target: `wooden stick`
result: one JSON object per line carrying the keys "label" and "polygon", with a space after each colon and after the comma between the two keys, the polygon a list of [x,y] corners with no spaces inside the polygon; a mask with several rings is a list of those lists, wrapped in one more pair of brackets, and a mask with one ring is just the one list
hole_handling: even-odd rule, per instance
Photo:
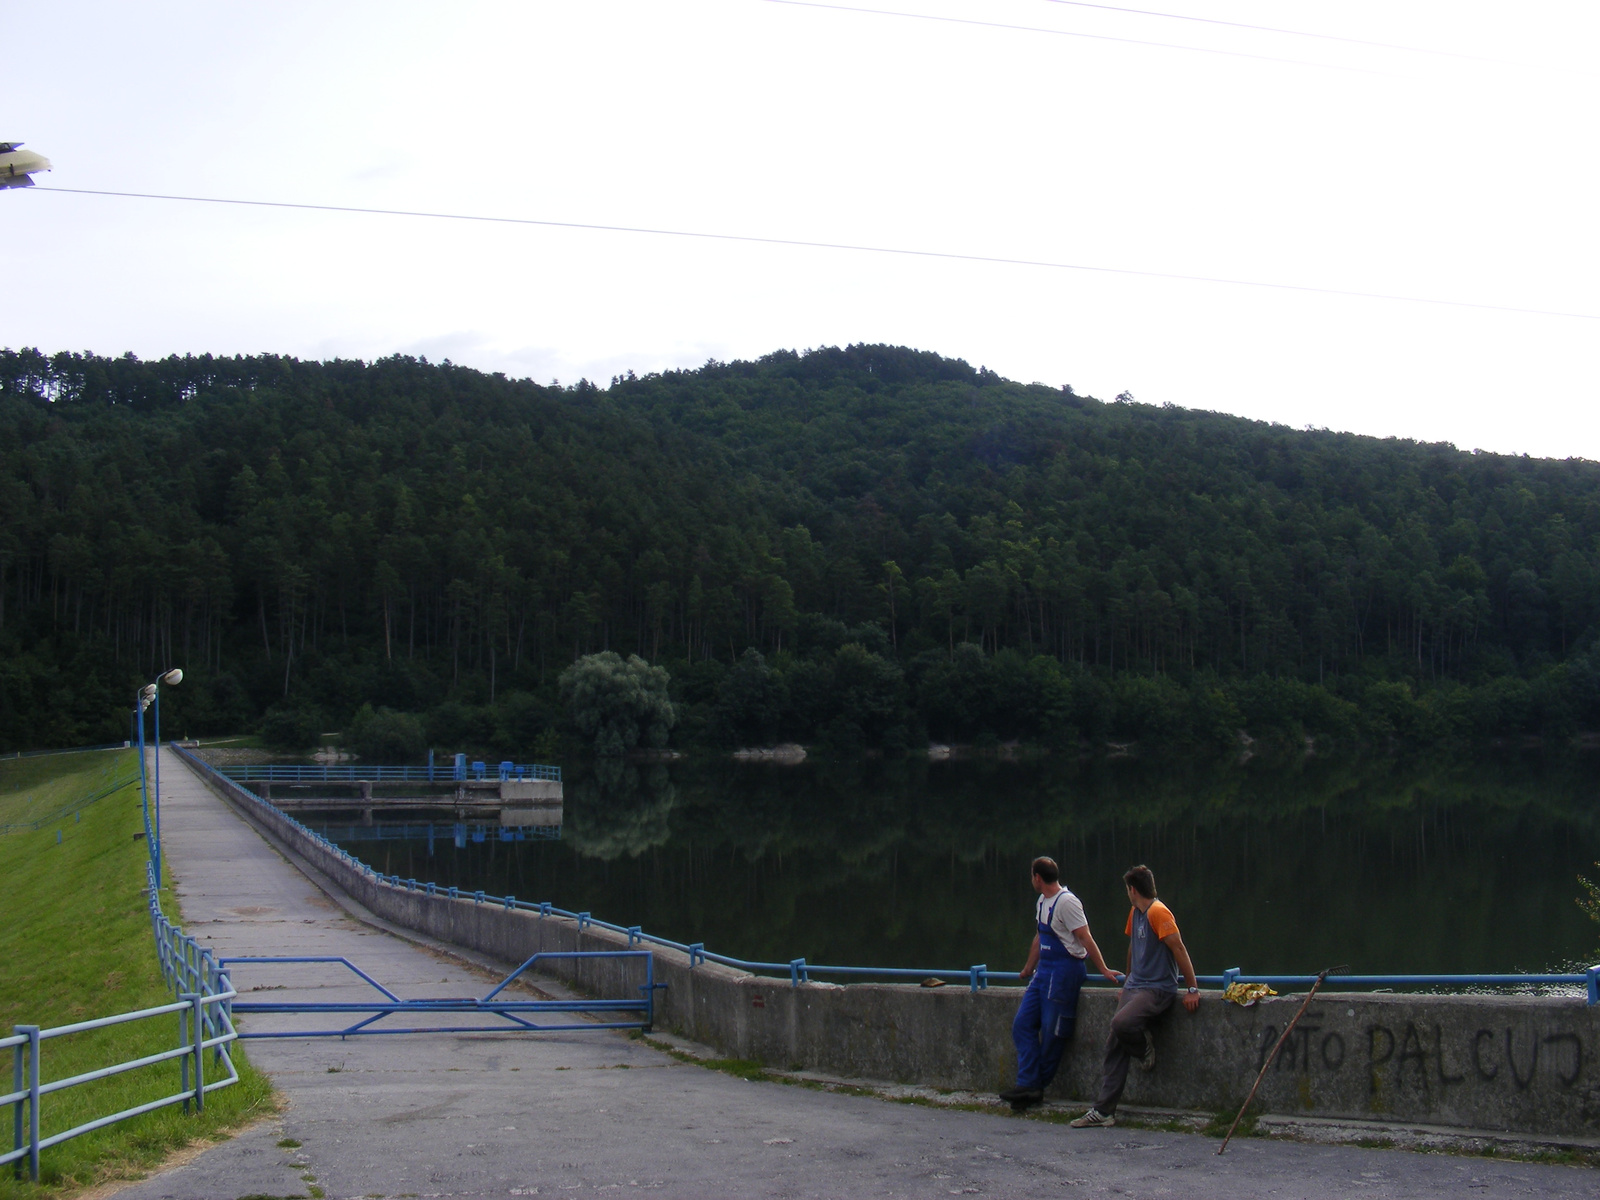
{"label": "wooden stick", "polygon": [[1312,999],[1329,973],[1336,968],[1328,968],[1320,972],[1295,1016],[1287,1025],[1267,1057],[1251,1089],[1228,1131],[1216,1154],[1221,1155],[1225,1150],[1227,1145],[1260,1085],[1267,1071],[1275,1060],[1279,1051],[1307,1009]]}

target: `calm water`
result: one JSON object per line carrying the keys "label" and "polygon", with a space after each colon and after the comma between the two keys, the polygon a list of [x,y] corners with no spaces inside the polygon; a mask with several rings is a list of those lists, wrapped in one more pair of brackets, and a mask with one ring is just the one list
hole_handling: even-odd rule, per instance
{"label": "calm water", "polygon": [[808,762],[797,767],[710,761],[569,770],[561,840],[455,846],[445,839],[344,843],[381,871],[559,905],[743,958],[951,968],[982,962],[995,969],[1017,970],[1032,934],[1028,863],[1036,853],[1055,856],[1113,964],[1124,957],[1122,870],[1136,861],[1150,864],[1202,974],[1237,965],[1249,971],[1307,972],[1345,961],[1360,973],[1548,970],[1594,954],[1600,929],[1577,908],[1577,877],[1600,859],[1600,794],[1593,757],[1522,757],[1451,761],[1329,760],[1236,764],[1163,762]]}

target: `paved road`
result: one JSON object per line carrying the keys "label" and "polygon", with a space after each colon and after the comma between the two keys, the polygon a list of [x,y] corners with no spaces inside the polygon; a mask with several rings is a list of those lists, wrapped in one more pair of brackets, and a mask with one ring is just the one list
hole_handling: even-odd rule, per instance
{"label": "paved road", "polygon": [[[942,1197],[952,1195],[1194,1197],[1592,1197],[1600,1192],[1600,1174],[1580,1168],[1262,1140],[1237,1141],[1221,1159],[1211,1138],[1122,1128],[1084,1131],[996,1114],[930,1108],[742,1079],[689,1064],[612,1032],[569,1035],[488,1035],[251,1042],[249,1052],[288,1098],[287,1111],[186,1164],[116,1192],[119,1200],[221,1200],[249,1196],[309,1196],[313,1184],[331,1198],[569,1196],[638,1189],[672,1197]],[[404,995],[481,994],[482,980],[470,967],[353,920],[165,751],[163,817],[169,859],[192,933],[225,954],[343,954]],[[294,989],[332,997],[355,993],[304,974]],[[239,986],[293,984],[293,976],[240,973]]]}

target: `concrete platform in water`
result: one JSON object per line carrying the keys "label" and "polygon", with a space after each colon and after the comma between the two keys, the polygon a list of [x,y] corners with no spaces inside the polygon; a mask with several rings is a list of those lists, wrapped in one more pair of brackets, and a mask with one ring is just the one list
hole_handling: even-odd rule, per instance
{"label": "concrete platform in water", "polygon": [[384,789],[370,781],[358,780],[345,783],[274,784],[262,781],[244,785],[286,813],[360,811],[362,822],[371,824],[376,814],[404,812],[443,812],[463,820],[496,819],[505,826],[560,826],[563,815],[563,784],[559,781],[486,780],[451,782],[447,787],[426,791],[413,784]]}

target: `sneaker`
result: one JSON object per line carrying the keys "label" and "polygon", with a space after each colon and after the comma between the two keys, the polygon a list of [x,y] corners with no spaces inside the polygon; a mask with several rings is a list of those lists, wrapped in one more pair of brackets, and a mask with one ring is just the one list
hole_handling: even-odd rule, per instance
{"label": "sneaker", "polygon": [[1143,1053],[1137,1061],[1141,1071],[1148,1072],[1153,1070],[1156,1064],[1156,1046],[1153,1034],[1149,1029],[1144,1032],[1145,1044]]}
{"label": "sneaker", "polygon": [[1031,1089],[1019,1087],[1015,1087],[998,1093],[999,1099],[1016,1107],[1025,1107],[1032,1104],[1041,1103],[1043,1098],[1042,1089]]}
{"label": "sneaker", "polygon": [[1096,1108],[1091,1108],[1088,1112],[1070,1122],[1070,1126],[1076,1128],[1085,1128],[1108,1127],[1116,1125],[1114,1115],[1101,1114]]}

